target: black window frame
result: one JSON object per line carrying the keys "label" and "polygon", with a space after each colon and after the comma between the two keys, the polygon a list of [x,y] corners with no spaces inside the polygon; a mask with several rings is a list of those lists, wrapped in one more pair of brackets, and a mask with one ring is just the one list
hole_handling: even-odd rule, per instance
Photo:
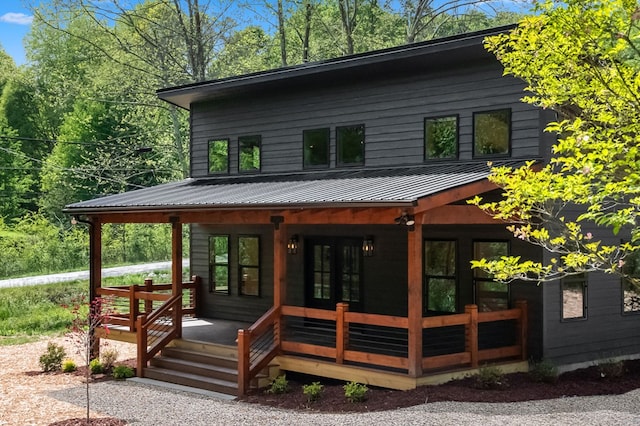
{"label": "black window frame", "polygon": [[[511,108],[497,108],[497,109],[478,111],[473,112],[472,123],[472,152],[473,158],[498,158],[511,156],[512,146],[513,113]],[[476,134],[477,128],[476,118],[481,115],[486,115],[498,112],[508,112],[507,148],[506,152],[494,153],[479,153],[476,148],[477,136]]]}
{"label": "black window frame", "polygon": [[[212,138],[208,140],[207,149],[208,149],[207,154],[207,169],[208,175],[228,175],[230,168],[230,138]],[[226,161],[226,166],[225,170],[216,171],[212,171],[211,167],[212,163],[211,158],[211,144],[215,142],[225,142],[227,150]]]}
{"label": "black window frame", "polygon": [[[423,300],[423,315],[426,315],[430,312],[445,312],[454,313],[458,312],[459,300],[459,276],[460,272],[459,265],[459,242],[457,239],[435,238],[423,239],[423,259],[424,277]],[[429,274],[427,260],[427,245],[432,242],[438,242],[453,243],[454,259],[454,271],[453,275],[445,275]],[[454,311],[437,311],[429,309],[429,281],[431,278],[436,279],[453,280],[455,297],[454,298]]]}
{"label": "black window frame", "polygon": [[[231,248],[231,239],[229,234],[214,234],[209,236],[209,292],[212,293],[229,295],[231,288],[231,266],[230,262]],[[215,245],[214,238],[226,238],[227,242],[227,257],[226,262],[217,262],[217,255],[215,255]],[[217,267],[225,267],[227,271],[227,275],[226,290],[219,290],[217,287]],[[212,253],[216,257],[212,260]],[[214,244],[214,250],[212,250],[212,244]]]}
{"label": "black window frame", "polygon": [[[472,274],[473,286],[473,294],[474,302],[478,307],[479,312],[494,312],[499,310],[489,310],[483,309],[479,299],[479,294],[478,283],[490,282],[505,286],[506,290],[506,305],[505,310],[510,308],[511,304],[511,289],[509,284],[498,282],[488,275],[487,277],[477,275],[485,273],[485,272],[475,267]],[[511,243],[509,240],[499,239],[478,239],[472,241],[472,253],[473,259],[479,260],[476,249],[476,244],[483,243],[502,243],[506,244],[507,250],[506,256],[509,256],[511,252]]]}
{"label": "black window frame", "polygon": [[[560,318],[561,322],[566,322],[583,321],[588,319],[588,273],[580,273],[582,274],[569,275],[561,279],[559,284],[560,292]],[[575,284],[580,282],[582,285],[582,316],[574,317],[565,317],[565,286],[568,284]]]}
{"label": "black window frame", "polygon": [[[423,137],[424,151],[423,156],[424,160],[430,162],[435,161],[458,160],[460,148],[459,144],[460,144],[459,132],[460,128],[459,118],[459,114],[451,114],[449,115],[445,115],[425,117],[423,121]],[[452,156],[442,157],[430,157],[428,154],[429,150],[428,135],[428,121],[440,121],[446,119],[455,119],[455,152]]]}
{"label": "black window frame", "polygon": [[[238,136],[238,173],[259,173],[262,169],[262,136],[258,134],[252,135]],[[258,158],[259,168],[251,168],[245,169],[242,167],[243,145],[243,141],[257,141],[258,154]]]}
{"label": "black window frame", "polygon": [[[366,133],[365,124],[353,124],[355,125],[337,126],[335,130],[336,150],[336,167],[350,167],[365,166],[365,155]],[[361,160],[358,162],[346,162],[342,161],[341,156],[341,144],[340,131],[350,128],[361,128],[362,130],[361,151],[360,149]]]}
{"label": "black window frame", "polygon": [[[302,134],[303,152],[303,169],[322,169],[329,168],[331,155],[330,154],[330,149],[331,129],[328,127],[323,127],[321,128],[307,129],[303,130]],[[306,135],[311,132],[319,132],[321,131],[326,133],[325,148],[326,155],[326,159],[324,163],[320,164],[307,164],[307,144]]]}
{"label": "black window frame", "polygon": [[[237,239],[238,253],[237,253],[238,283],[238,294],[241,296],[256,297],[260,297],[261,293],[262,275],[261,265],[262,261],[261,250],[261,235],[247,234],[245,235],[239,235]],[[248,264],[244,264],[241,251],[243,247],[241,240],[246,238],[247,239],[257,239],[257,246],[258,254],[257,252],[258,261],[257,265]],[[243,279],[244,275],[244,270],[245,268],[257,270],[256,279],[256,293],[247,293],[245,290],[245,283]]]}

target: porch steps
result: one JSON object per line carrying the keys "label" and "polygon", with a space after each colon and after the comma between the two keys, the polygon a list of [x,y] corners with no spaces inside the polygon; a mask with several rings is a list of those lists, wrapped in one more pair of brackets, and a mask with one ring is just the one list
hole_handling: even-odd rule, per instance
{"label": "porch steps", "polygon": [[[153,358],[150,362],[150,366],[144,369],[143,376],[152,379],[237,396],[238,392],[237,382],[238,376],[237,347],[177,339],[161,351],[160,355]],[[253,386],[265,386],[269,379],[268,370],[254,380]]]}

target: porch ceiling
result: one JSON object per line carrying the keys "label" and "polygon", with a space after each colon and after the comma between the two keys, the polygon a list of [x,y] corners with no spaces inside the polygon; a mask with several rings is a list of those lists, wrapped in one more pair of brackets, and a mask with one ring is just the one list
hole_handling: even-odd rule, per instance
{"label": "porch ceiling", "polygon": [[[174,213],[203,211],[254,210],[277,210],[393,207],[410,209],[414,212],[424,211],[466,198],[495,188],[487,180],[490,170],[485,162],[425,165],[397,168],[333,170],[318,172],[279,174],[265,174],[246,176],[230,176],[189,179],[67,205],[64,212],[74,215],[84,214],[89,215],[135,213]],[[522,161],[493,162],[515,167],[523,165]]]}

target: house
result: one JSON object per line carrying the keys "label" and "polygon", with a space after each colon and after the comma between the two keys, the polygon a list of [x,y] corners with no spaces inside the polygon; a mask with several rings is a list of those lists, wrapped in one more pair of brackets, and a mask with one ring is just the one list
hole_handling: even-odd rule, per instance
{"label": "house", "polygon": [[[503,75],[500,63],[482,47],[484,37],[510,29],[505,27],[318,62],[159,90],[158,97],[191,112],[191,177],[185,180],[69,205],[65,211],[91,224],[92,293],[127,298],[129,310],[113,321],[127,328],[139,344],[138,375],[152,375],[150,366],[163,347],[183,335],[184,292],[190,293],[188,312],[204,318],[252,323],[238,332],[237,337],[237,391],[242,394],[265,366],[404,389],[439,380],[451,371],[470,371],[487,362],[502,362],[503,368],[526,369],[528,358],[544,358],[563,366],[640,353],[640,316],[627,311],[619,278],[597,274],[538,286],[528,283],[501,284],[469,266],[471,259],[511,254],[542,261],[549,255],[517,238],[466,200],[477,195],[490,199],[501,194],[488,180],[489,164],[523,165],[527,160],[548,161],[554,136],[543,131],[553,114],[520,102],[525,83]],[[173,227],[173,283],[163,286],[146,285],[115,289],[101,288],[100,231],[103,223],[171,223]],[[190,225],[190,270],[195,280],[182,283],[182,225]]]}

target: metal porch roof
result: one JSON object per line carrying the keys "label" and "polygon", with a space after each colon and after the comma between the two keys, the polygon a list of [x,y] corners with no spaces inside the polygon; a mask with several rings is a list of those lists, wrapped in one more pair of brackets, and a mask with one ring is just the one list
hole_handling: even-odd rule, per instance
{"label": "metal porch roof", "polygon": [[[72,214],[85,214],[107,212],[131,212],[176,210],[292,208],[323,207],[411,206],[421,198],[488,178],[490,169],[486,162],[468,163],[447,163],[396,168],[336,170],[317,172],[278,174],[264,174],[248,176],[231,176],[191,179],[156,186],[71,204],[65,207],[65,212]],[[495,165],[523,166],[523,161],[507,161]]]}

